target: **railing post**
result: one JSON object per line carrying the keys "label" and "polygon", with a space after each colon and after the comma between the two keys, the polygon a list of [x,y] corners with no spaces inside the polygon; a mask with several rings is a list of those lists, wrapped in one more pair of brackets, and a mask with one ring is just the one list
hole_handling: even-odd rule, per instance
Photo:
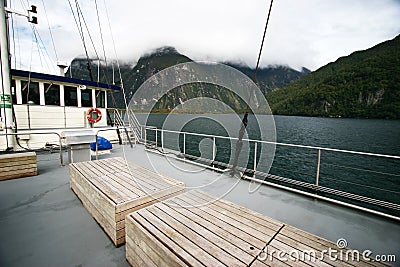
{"label": "railing post", "polygon": [[254,173],[253,174],[253,178],[255,178],[255,174],[257,165],[257,146],[258,144],[255,140],[254,142],[255,146],[254,147],[254,156],[253,169]]}
{"label": "railing post", "polygon": [[[212,158],[213,162],[215,161],[216,153],[216,141],[215,137],[213,137],[213,141],[212,154]],[[214,168],[214,163],[212,165]]]}
{"label": "railing post", "polygon": [[183,152],[184,160],[186,160],[186,134],[184,131],[183,136]]}
{"label": "railing post", "polygon": [[155,148],[159,147],[158,146],[158,130],[156,127],[155,132]]}
{"label": "railing post", "polygon": [[317,167],[316,179],[315,184],[315,190],[318,190],[319,182],[320,175],[320,171],[321,155],[321,149],[318,149]]}
{"label": "railing post", "polygon": [[98,134],[96,134],[96,160],[98,160]]}
{"label": "railing post", "polygon": [[58,135],[59,139],[60,151],[60,160],[61,166],[64,166],[63,160],[62,147],[62,142],[61,137],[62,136]]}
{"label": "railing post", "polygon": [[147,144],[147,129],[145,125],[144,127],[144,141],[145,147]]}
{"label": "railing post", "polygon": [[164,141],[163,143],[164,135],[164,131],[165,130],[161,129],[161,148],[163,152],[164,150]]}

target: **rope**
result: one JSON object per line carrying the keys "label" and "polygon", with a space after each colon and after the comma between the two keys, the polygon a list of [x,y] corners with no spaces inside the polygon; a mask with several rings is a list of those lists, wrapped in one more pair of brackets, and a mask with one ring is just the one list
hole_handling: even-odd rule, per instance
{"label": "rope", "polygon": [[105,62],[106,66],[106,70],[108,65],[107,63],[107,59],[105,49],[104,41],[102,31],[100,20],[100,18],[98,8],[97,0],[93,1],[95,2],[96,12],[97,14],[97,18],[99,26],[101,40],[103,52]]}
{"label": "rope", "polygon": [[44,9],[45,14],[48,26],[53,47],[56,58],[57,62],[58,61],[58,57],[55,45],[53,36],[49,21],[45,5],[43,0],[42,0],[42,4]]}
{"label": "rope", "polygon": [[[231,170],[230,175],[233,176],[235,172],[238,163],[238,159],[242,149],[243,143],[242,141],[244,133],[245,133],[248,122],[248,114],[250,109],[250,105],[249,104],[251,100],[251,96],[253,95],[253,86],[249,94],[249,98],[246,104],[246,110],[244,116],[242,120],[241,127],[239,131],[238,141],[237,141],[236,145],[235,158],[234,156],[233,166]],[[273,1],[274,0],[271,0],[268,13],[267,20],[265,26],[261,44],[258,56],[256,67],[254,74],[254,80],[257,85],[257,81],[256,77],[259,67],[259,65],[263,48],[266,34],[272,9]]]}
{"label": "rope", "polygon": [[119,74],[120,81],[123,95],[125,107],[127,111],[128,107],[126,97],[125,90],[122,77],[120,66],[116,49],[115,44],[114,38],[112,32],[111,25],[108,12],[107,6],[105,0],[103,0],[106,12],[106,15],[110,32],[113,45],[114,53],[116,58],[117,66]]}
{"label": "rope", "polygon": [[[79,14],[79,5],[77,1],[78,0],[75,0],[76,5],[77,13],[78,20],[77,20],[71,3],[70,0],[68,0],[69,5],[75,21],[75,23],[78,29],[82,41],[86,56],[87,60],[87,66],[91,80],[91,81],[95,80],[93,78],[89,56],[88,54],[86,45],[82,28],[82,26]],[[79,20],[79,25],[78,23]]]}

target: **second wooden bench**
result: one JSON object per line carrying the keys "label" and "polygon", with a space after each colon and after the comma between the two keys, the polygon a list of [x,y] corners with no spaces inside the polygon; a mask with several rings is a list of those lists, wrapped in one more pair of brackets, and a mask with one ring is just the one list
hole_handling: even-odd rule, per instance
{"label": "second wooden bench", "polygon": [[185,186],[183,183],[168,177],[160,175],[142,167],[135,165],[130,165],[122,158],[113,158],[93,161],[73,163],[69,165],[70,171],[70,187],[74,191],[88,211],[102,227],[116,246],[120,245],[125,243],[125,216],[129,213],[179,194],[184,191]]}

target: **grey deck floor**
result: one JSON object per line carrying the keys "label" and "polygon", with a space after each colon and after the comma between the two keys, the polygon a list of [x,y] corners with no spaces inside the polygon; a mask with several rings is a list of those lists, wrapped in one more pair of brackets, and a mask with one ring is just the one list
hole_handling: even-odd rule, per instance
{"label": "grey deck floor", "polygon": [[[58,154],[38,155],[38,176],[5,181],[0,182],[0,266],[128,266],[125,257],[125,246],[115,248],[107,236],[85,209],[69,187],[68,167],[59,167]],[[146,153],[140,144],[133,148],[116,146],[111,155],[104,155],[99,158],[118,156],[123,156],[128,160],[159,172],[186,183],[188,189],[200,189],[216,196],[221,197],[288,224],[335,242],[340,238],[345,238],[351,248],[361,250],[369,249],[375,254],[395,254],[398,261],[394,264],[400,266],[400,223],[368,214],[337,206],[266,186],[261,187],[253,193],[249,193],[249,182],[212,172],[193,165],[170,159],[151,153]]]}

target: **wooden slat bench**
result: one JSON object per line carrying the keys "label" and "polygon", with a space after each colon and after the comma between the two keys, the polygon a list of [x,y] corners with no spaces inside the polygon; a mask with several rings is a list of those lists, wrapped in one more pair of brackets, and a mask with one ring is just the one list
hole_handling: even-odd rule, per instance
{"label": "wooden slat bench", "polygon": [[[327,253],[323,254],[321,252],[330,248],[338,250],[337,244],[296,228],[292,227],[253,211],[224,200],[216,198],[198,190],[193,190],[186,193],[129,214],[126,219],[126,258],[132,266],[289,266],[364,266],[384,265],[376,262],[369,263],[365,260],[345,262],[345,258],[334,260],[330,259]],[[315,251],[315,255],[307,259],[306,251]],[[299,253],[298,259],[293,260],[288,256]]]}
{"label": "wooden slat bench", "polygon": [[35,176],[37,175],[37,167],[36,152],[22,152],[24,153],[4,154],[0,155],[0,180],[4,180],[24,177]]}
{"label": "wooden slat bench", "polygon": [[139,166],[130,165],[122,158],[113,158],[93,161],[73,163],[69,165],[70,171],[70,187],[80,199],[90,214],[95,218],[117,247],[125,242],[125,216],[129,213],[147,206],[159,201],[172,197],[183,192],[185,187],[183,183],[167,177],[158,174]]}

